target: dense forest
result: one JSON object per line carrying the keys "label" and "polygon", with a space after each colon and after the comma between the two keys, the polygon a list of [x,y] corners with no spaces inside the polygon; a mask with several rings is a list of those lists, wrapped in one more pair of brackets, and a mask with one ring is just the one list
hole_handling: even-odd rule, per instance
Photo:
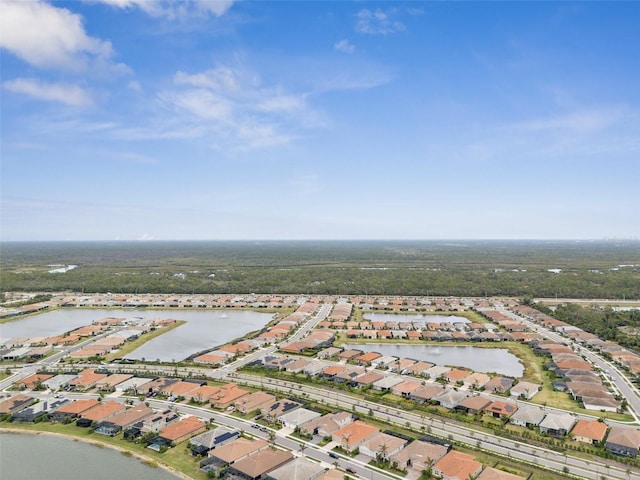
{"label": "dense forest", "polygon": [[[501,295],[538,297],[640,299],[640,242],[510,241],[371,241],[273,242],[102,242],[1,243],[0,291],[58,291],[138,293],[272,293],[400,295],[487,296]],[[77,265],[77,268],[61,273],[49,273],[59,265]]]}

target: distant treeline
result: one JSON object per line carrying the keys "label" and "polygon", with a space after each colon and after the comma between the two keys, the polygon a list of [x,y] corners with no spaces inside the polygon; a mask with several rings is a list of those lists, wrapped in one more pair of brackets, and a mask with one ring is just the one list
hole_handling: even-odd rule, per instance
{"label": "distant treeline", "polygon": [[[609,243],[605,242],[355,242],[257,242],[33,243],[3,243],[0,291],[60,291],[134,293],[289,293],[343,295],[521,296],[538,297],[640,299],[640,242]],[[66,273],[49,273],[50,265],[79,265]],[[560,273],[551,273],[550,269],[561,269]]]}
{"label": "distant treeline", "polygon": [[636,333],[640,326],[640,310],[616,311],[609,307],[585,307],[575,304],[569,303],[560,305],[553,311],[540,304],[534,304],[535,308],[545,312],[556,318],[594,334],[605,340],[610,340],[628,348],[640,351],[640,335],[627,333],[619,327],[627,327]]}

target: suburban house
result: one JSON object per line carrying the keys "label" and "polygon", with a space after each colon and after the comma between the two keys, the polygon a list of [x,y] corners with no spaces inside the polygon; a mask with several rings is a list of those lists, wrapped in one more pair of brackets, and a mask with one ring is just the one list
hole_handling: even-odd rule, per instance
{"label": "suburban house", "polygon": [[244,396],[233,403],[237,411],[243,414],[248,414],[254,411],[273,404],[276,400],[276,396],[262,391],[257,391],[257,392]]}
{"label": "suburban house", "polygon": [[407,440],[381,432],[379,432],[363,442],[359,447],[359,452],[374,459],[379,457],[387,461],[391,456],[400,452],[407,443]]}
{"label": "suburban house", "polygon": [[302,404],[288,399],[282,399],[284,400],[277,401],[265,407],[261,408],[261,414],[269,421],[274,422],[282,415],[286,413],[302,406]]}
{"label": "suburban house", "polygon": [[607,425],[603,422],[582,419],[578,421],[571,432],[571,434],[576,441],[591,444],[601,444],[607,432]]}
{"label": "suburban house", "polygon": [[0,414],[8,414],[12,415],[17,413],[26,408],[35,402],[35,399],[22,394],[19,394],[7,399],[0,402]]}
{"label": "suburban house", "polygon": [[96,432],[101,434],[113,436],[117,434],[120,430],[125,430],[137,423],[153,415],[153,410],[142,403],[141,403],[123,412],[121,412],[99,423]]}
{"label": "suburban house", "polygon": [[574,415],[562,413],[548,413],[539,425],[540,432],[559,437],[567,435],[577,421]]}
{"label": "suburban house", "polygon": [[361,444],[379,432],[378,428],[369,425],[363,422],[358,420],[338,430],[332,434],[333,441],[339,443],[341,447],[348,451],[352,451],[360,447]]}
{"label": "suburban house", "polygon": [[259,451],[233,463],[229,466],[231,474],[236,474],[245,479],[254,480],[262,478],[271,471],[289,462],[294,458],[292,452],[278,449],[268,448]]}
{"label": "suburban house", "polygon": [[205,383],[200,381],[196,383],[197,382],[183,381],[178,381],[162,389],[161,393],[166,396],[179,397],[184,396],[188,393],[195,390],[200,387]]}
{"label": "suburban house", "polygon": [[323,437],[330,436],[336,431],[346,426],[354,421],[351,413],[345,412],[338,412],[336,413],[330,413],[310,421],[301,425],[300,429],[302,433],[310,435],[319,435]]}
{"label": "suburban house", "polygon": [[433,466],[432,471],[436,476],[446,480],[466,480],[479,474],[482,469],[482,464],[474,459],[471,455],[465,454],[457,451],[451,450],[437,462]]}
{"label": "suburban house", "polygon": [[33,404],[12,415],[11,420],[13,422],[20,423],[33,422],[42,417],[43,417],[56,409],[70,402],[66,399],[58,399],[50,403],[45,400]]}
{"label": "suburban house", "polygon": [[412,468],[420,472],[428,468],[445,455],[449,449],[445,446],[422,441],[416,440],[409,444],[399,452],[391,456],[391,462],[396,461],[400,469],[405,469]]}
{"label": "suburban house", "polygon": [[96,383],[97,388],[102,391],[111,392],[115,391],[116,386],[121,383],[132,378],[134,376],[130,374],[112,374],[107,377],[101,380]]}
{"label": "suburban house", "polygon": [[205,430],[206,428],[206,423],[197,417],[190,416],[169,425],[158,432],[158,436],[153,439],[153,444],[165,445],[170,446],[179,443],[184,440]]}
{"label": "suburban house", "polygon": [[47,374],[35,373],[15,383],[15,385],[20,389],[33,389],[37,388],[42,385],[46,381],[52,378],[55,375]]}
{"label": "suburban house", "polygon": [[463,410],[469,414],[476,415],[481,414],[487,406],[489,406],[492,402],[492,401],[482,396],[470,396],[465,399],[457,405],[457,409]]}
{"label": "suburban house", "polygon": [[444,391],[444,389],[442,386],[433,384],[435,385],[429,385],[421,386],[409,393],[409,399],[414,401],[418,403],[424,403],[430,401],[434,397]]}
{"label": "suburban house", "polygon": [[325,473],[325,469],[320,463],[312,461],[303,456],[302,457],[298,457],[287,463],[269,472],[266,477],[267,480],[315,480],[323,474]]}
{"label": "suburban house", "polygon": [[155,413],[151,416],[146,418],[141,422],[136,423],[134,427],[139,428],[141,433],[158,432],[167,426],[179,420],[178,414],[169,409],[164,411]]}
{"label": "suburban house", "polygon": [[525,404],[526,405],[520,405],[518,409],[510,418],[510,422],[516,425],[528,428],[537,427],[544,418],[545,417],[545,413],[543,409],[539,407]]}
{"label": "suburban house", "polygon": [[239,388],[236,383],[230,383],[221,387],[220,391],[210,396],[211,405],[215,408],[221,409],[229,406],[237,400],[250,393],[246,390]]}
{"label": "suburban house", "polygon": [[510,473],[491,467],[486,467],[482,472],[477,478],[476,480],[526,480],[524,477]]}
{"label": "suburban house", "polygon": [[191,438],[189,442],[192,455],[206,455],[211,450],[228,443],[238,438],[240,434],[240,432],[225,426],[221,426],[204,432]]}
{"label": "suburban house", "polygon": [[516,404],[499,401],[493,401],[489,406],[485,408],[485,412],[490,413],[493,417],[498,418],[502,418],[504,419],[509,418],[516,412],[517,408]]}
{"label": "suburban house", "polygon": [[407,398],[409,397],[412,392],[421,387],[420,381],[416,381],[408,380],[394,386],[393,386],[391,390],[393,394]]}
{"label": "suburban house", "polygon": [[66,419],[72,419],[99,405],[99,400],[91,398],[93,399],[78,400],[63,406],[54,411],[52,415],[52,418],[57,421],[62,421]]}
{"label": "suburban house", "polygon": [[636,458],[640,447],[640,430],[627,428],[617,427],[613,426],[610,431],[605,444],[605,448],[612,453],[617,455]]}
{"label": "suburban house", "polygon": [[497,376],[492,379],[484,385],[485,391],[497,393],[505,393],[510,390],[514,382],[514,380],[510,378],[501,376]]}
{"label": "suburban house", "polygon": [[117,414],[125,411],[126,409],[125,405],[114,401],[110,401],[98,405],[81,413],[80,418],[94,422],[101,422]]}
{"label": "suburban house", "polygon": [[448,389],[432,397],[432,401],[440,405],[445,408],[449,409],[453,409],[457,407],[460,403],[468,397],[468,394],[464,392],[452,389]]}
{"label": "suburban house", "polygon": [[278,417],[278,421],[285,427],[294,428],[313,420],[321,417],[320,413],[304,408],[297,408],[281,415]]}
{"label": "suburban house", "polygon": [[535,384],[530,382],[521,381],[510,389],[510,394],[512,397],[523,398],[529,400],[533,398],[539,391],[541,387],[539,384]]}
{"label": "suburban house", "polygon": [[211,396],[212,396],[220,391],[221,388],[207,385],[203,385],[201,386],[182,394],[185,400],[192,400],[200,404],[206,403],[210,401]]}
{"label": "suburban house", "polygon": [[204,464],[215,464],[221,466],[226,466],[243,459],[256,452],[269,448],[269,443],[265,440],[251,440],[244,438],[239,438],[229,443],[221,446],[209,452],[209,460]]}

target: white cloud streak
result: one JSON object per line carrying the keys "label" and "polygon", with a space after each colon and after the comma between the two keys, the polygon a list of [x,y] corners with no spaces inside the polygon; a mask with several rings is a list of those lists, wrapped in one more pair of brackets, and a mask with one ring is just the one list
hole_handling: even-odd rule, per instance
{"label": "white cloud streak", "polygon": [[63,8],[59,8],[41,1],[3,1],[2,5],[0,46],[33,66],[40,68],[58,68],[79,70],[96,65],[123,68],[110,64],[113,51],[110,42],[91,37],[85,32],[81,16]]}
{"label": "white cloud streak", "polygon": [[355,46],[350,43],[347,39],[342,39],[334,44],[334,49],[343,53],[351,54],[355,52]]}
{"label": "white cloud streak", "polygon": [[396,13],[395,10],[390,10],[385,12],[378,8],[374,11],[367,9],[363,9],[358,12],[356,16],[356,31],[360,33],[376,35],[385,35],[405,31],[405,27],[403,23],[391,18]]}
{"label": "white cloud streak", "polygon": [[102,3],[117,8],[126,10],[138,8],[147,14],[154,17],[163,17],[171,20],[178,19],[183,19],[195,17],[207,17],[211,15],[218,17],[223,16],[232,6],[235,0],[86,0],[92,3]]}
{"label": "white cloud streak", "polygon": [[2,87],[10,92],[24,94],[36,99],[41,100],[58,102],[75,107],[87,107],[93,104],[92,98],[89,93],[77,85],[57,83],[47,83],[34,78],[19,78],[12,80],[3,82]]}

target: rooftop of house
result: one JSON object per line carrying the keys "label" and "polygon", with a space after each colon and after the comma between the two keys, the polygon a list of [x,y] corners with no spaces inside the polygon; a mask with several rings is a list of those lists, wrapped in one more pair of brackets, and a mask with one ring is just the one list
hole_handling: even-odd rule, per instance
{"label": "rooftop of house", "polygon": [[289,451],[279,450],[271,448],[261,450],[233,463],[232,468],[237,471],[252,479],[259,478],[266,473],[277,468],[293,459],[293,454]]}
{"label": "rooftop of house", "polygon": [[471,456],[457,451],[451,450],[434,465],[434,469],[440,471],[444,476],[462,479],[466,479],[470,478],[480,470],[483,465]]}
{"label": "rooftop of house", "polygon": [[525,480],[526,477],[520,476],[491,467],[486,467],[482,472],[477,478],[477,480]]}
{"label": "rooftop of house", "polygon": [[169,425],[162,429],[159,433],[160,436],[168,440],[176,441],[187,435],[197,432],[206,427],[206,423],[197,417],[187,417],[175,423]]}
{"label": "rooftop of house", "polygon": [[638,449],[640,448],[640,430],[636,429],[619,427],[612,427],[610,432],[607,438],[607,443],[610,443],[624,446],[629,448]]}
{"label": "rooftop of house", "polygon": [[269,446],[268,441],[259,439],[257,440],[252,440],[244,438],[239,438],[231,442],[217,448],[213,451],[211,455],[226,463],[231,463],[250,454],[266,448]]}
{"label": "rooftop of house", "polygon": [[361,421],[356,421],[333,433],[334,438],[339,438],[342,443],[349,447],[358,444],[380,430]]}
{"label": "rooftop of house", "polygon": [[320,463],[312,461],[304,457],[297,457],[291,461],[275,469],[269,473],[269,478],[276,480],[301,480],[314,479],[324,472],[324,468]]}
{"label": "rooftop of house", "polygon": [[90,398],[92,399],[76,400],[69,404],[63,406],[57,409],[55,413],[69,414],[78,415],[85,411],[98,405],[99,401],[96,399]]}
{"label": "rooftop of house", "polygon": [[605,423],[593,420],[588,420],[580,419],[575,425],[572,431],[571,430],[572,435],[592,439],[596,441],[602,441],[606,433],[608,427]]}
{"label": "rooftop of house", "polygon": [[82,418],[93,421],[100,421],[117,413],[123,412],[125,410],[125,406],[123,404],[113,401],[109,401],[96,406],[82,413],[81,416]]}

